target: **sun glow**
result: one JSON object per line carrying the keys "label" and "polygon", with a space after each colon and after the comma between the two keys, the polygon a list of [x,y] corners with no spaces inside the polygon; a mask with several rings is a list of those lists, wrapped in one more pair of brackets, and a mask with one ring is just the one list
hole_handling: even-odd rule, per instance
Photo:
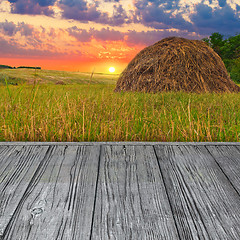
{"label": "sun glow", "polygon": [[115,73],[115,68],[114,67],[110,67],[109,70],[109,72],[113,73],[114,71]]}

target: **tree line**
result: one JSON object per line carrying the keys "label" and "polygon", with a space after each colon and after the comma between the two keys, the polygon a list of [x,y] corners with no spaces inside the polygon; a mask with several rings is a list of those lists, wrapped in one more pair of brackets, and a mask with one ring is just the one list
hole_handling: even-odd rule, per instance
{"label": "tree line", "polygon": [[34,67],[26,66],[12,67],[8,65],[0,65],[0,69],[17,69],[21,68],[32,69],[41,69],[41,67]]}
{"label": "tree line", "polygon": [[217,32],[213,33],[210,37],[201,39],[204,41],[221,57],[225,65],[227,70],[229,73],[232,80],[238,83],[240,83],[240,34],[233,36],[224,39],[224,35],[221,34]]}

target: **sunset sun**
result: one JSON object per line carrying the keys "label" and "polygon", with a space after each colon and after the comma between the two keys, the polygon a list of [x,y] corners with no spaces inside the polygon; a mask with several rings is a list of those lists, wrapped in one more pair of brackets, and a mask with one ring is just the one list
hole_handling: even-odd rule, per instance
{"label": "sunset sun", "polygon": [[114,71],[115,73],[115,68],[114,67],[110,67],[109,70],[109,72],[113,73]]}

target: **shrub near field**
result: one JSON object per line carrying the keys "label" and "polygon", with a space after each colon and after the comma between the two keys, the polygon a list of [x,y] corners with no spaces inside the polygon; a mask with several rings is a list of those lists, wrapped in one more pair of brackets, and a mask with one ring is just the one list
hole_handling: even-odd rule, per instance
{"label": "shrub near field", "polygon": [[88,85],[84,84],[60,85],[42,85],[33,86],[0,86],[0,141],[7,141],[240,141],[240,94],[233,93],[229,94],[192,94],[181,92],[175,92],[151,94],[139,93],[113,93],[115,85],[97,84]]}

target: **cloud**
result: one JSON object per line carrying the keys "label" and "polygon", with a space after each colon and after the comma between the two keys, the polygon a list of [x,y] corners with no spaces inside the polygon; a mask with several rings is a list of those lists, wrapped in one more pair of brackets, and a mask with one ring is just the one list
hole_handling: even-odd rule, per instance
{"label": "cloud", "polygon": [[167,30],[163,31],[154,30],[152,31],[141,31],[143,32],[129,31],[127,34],[127,38],[126,42],[129,46],[133,46],[138,44],[140,45],[144,45],[148,46],[153,44],[163,39],[164,38],[174,36],[178,37],[182,37],[192,39],[201,39],[201,36],[195,36],[194,34],[186,32],[187,31],[171,31]]}
{"label": "cloud", "polygon": [[32,36],[32,35],[34,31],[34,29],[32,25],[24,23],[25,22],[20,22],[22,23],[18,23],[17,29],[19,30],[22,36]]}
{"label": "cloud", "polygon": [[0,36],[0,49],[1,57],[29,57],[33,58],[44,57],[59,58],[59,56],[63,56],[67,55],[67,53],[63,53],[57,52],[53,50],[53,51],[37,49],[32,49],[24,48],[18,45],[19,44],[15,41],[10,41],[10,42],[6,40]]}
{"label": "cloud", "polygon": [[75,7],[79,10],[87,10],[87,2],[84,0],[60,0],[60,2],[59,3],[69,7]]}
{"label": "cloud", "polygon": [[[122,34],[117,31],[110,30],[107,26],[124,26],[131,23],[138,23],[151,28],[157,31],[161,30],[171,35],[171,30],[176,29],[176,33],[185,33],[191,35],[195,33],[198,35],[209,35],[215,32],[219,32],[223,34],[235,34],[239,29],[240,22],[239,18],[240,12],[240,5],[229,5],[227,0],[198,0],[202,3],[194,4],[193,0],[189,1],[177,0],[137,0],[131,1],[132,6],[131,10],[127,10],[126,1],[114,0],[32,0],[8,0],[11,4],[11,13],[54,16],[54,12],[52,6],[58,6],[63,19],[73,19],[80,22],[89,23],[89,22],[103,24],[102,30],[98,32],[95,30],[91,32],[81,29],[68,28],[68,34],[83,42],[88,42],[93,37],[100,39],[122,39]],[[9,36],[13,36],[18,32],[25,36],[31,36],[34,30],[29,25],[15,26],[10,22],[1,23],[0,28],[3,33]],[[160,33],[152,32],[153,36]],[[52,30],[52,37],[55,33]],[[106,10],[102,7],[106,5]],[[145,35],[141,35],[145,40]]]}
{"label": "cloud", "polygon": [[23,22],[16,24],[12,22],[8,22],[6,19],[5,22],[0,22],[0,31],[5,35],[10,36],[14,36],[18,31],[23,36],[30,36],[32,35],[34,30],[33,26],[30,25]]}
{"label": "cloud", "polygon": [[35,2],[39,4],[41,7],[52,6],[53,6],[56,1],[57,0],[35,0]]}
{"label": "cloud", "polygon": [[104,0],[104,2],[120,2],[120,0]]}
{"label": "cloud", "polygon": [[164,29],[175,28],[183,30],[194,31],[194,29],[191,23],[185,20],[181,14],[175,11],[180,9],[179,5],[178,7],[179,0],[177,1],[173,1],[155,0],[149,1],[146,0],[142,1],[137,1],[135,4],[136,9],[135,13],[137,16],[139,22],[147,26],[157,29]]}
{"label": "cloud", "polygon": [[67,31],[71,37],[72,36],[75,37],[78,41],[85,42],[89,42],[91,40],[92,36],[92,34],[88,32],[84,29],[80,29],[75,26],[74,27],[68,28]]}
{"label": "cloud", "polygon": [[[219,6],[212,6],[212,1],[207,1],[203,0],[201,3],[193,5],[192,3],[184,4],[178,0],[174,1],[158,0],[152,0],[150,1],[146,0],[140,1],[136,0],[134,4],[136,9],[135,13],[137,21],[145,25],[157,29],[168,29],[175,28],[179,30],[183,30],[194,33],[194,32],[201,35],[211,34],[214,32],[221,32],[224,34],[232,34],[239,30],[240,23],[238,11],[239,7],[236,3],[236,11],[228,4],[226,0],[218,0],[217,2]],[[187,14],[191,22],[183,16],[183,13]]]}
{"label": "cloud", "polygon": [[135,31],[122,32],[114,30],[115,29],[105,28],[100,29],[102,30],[97,30],[93,28],[92,27],[89,31],[83,30],[85,29],[80,29],[75,26],[67,29],[67,32],[76,39],[81,42],[88,42],[92,40],[90,39],[95,39],[98,41],[120,41],[124,42],[129,46],[139,45],[143,45],[147,46],[153,44],[158,41],[162,40],[164,38],[172,36],[183,37],[191,39],[200,39],[204,37],[204,36],[197,35],[193,33],[190,33],[186,31],[178,31],[180,30],[173,31],[168,30],[160,31],[161,30],[143,31],[139,32]]}
{"label": "cloud", "polygon": [[95,1],[94,3],[90,4],[85,1],[81,0],[80,1],[68,0],[64,0],[60,1],[60,6],[63,11],[62,13],[62,17],[66,19],[72,19],[88,23],[86,22],[92,21],[98,23],[105,24],[113,26],[120,26],[124,24],[125,23],[130,23],[131,21],[125,10],[121,4],[114,4],[112,9],[113,11],[111,16],[109,12],[103,12],[99,10],[99,1]]}
{"label": "cloud", "polygon": [[133,22],[131,19],[131,12],[128,14],[121,4],[115,4],[113,7],[113,11],[111,16],[110,17],[109,13],[103,13],[99,18],[97,21],[99,23],[105,24],[113,26],[120,26],[126,23],[127,24]]}
{"label": "cloud", "polygon": [[108,28],[102,28],[101,30],[97,30],[93,28],[92,28],[88,31],[87,31],[84,29],[80,29],[75,26],[74,27],[68,28],[67,31],[71,37],[72,36],[75,37],[78,41],[83,42],[89,42],[93,38],[97,40],[104,41],[120,41],[124,40],[124,33],[119,32],[121,31],[116,31],[112,29],[111,30]]}
{"label": "cloud", "polygon": [[11,4],[11,12],[14,13],[20,14],[39,15],[43,15],[52,16],[54,13],[50,6],[53,6],[56,0],[8,0]]}
{"label": "cloud", "polygon": [[68,19],[72,19],[82,21],[82,22],[95,21],[101,16],[101,12],[97,9],[98,4],[97,0],[94,4],[89,4],[85,1],[81,0],[61,0],[60,2],[60,6],[63,11],[62,13],[62,17]]}
{"label": "cloud", "polygon": [[196,5],[196,12],[191,15],[190,18],[194,25],[201,34],[210,34],[214,32],[219,32],[223,34],[232,34],[236,32],[239,32],[240,20],[238,15],[236,11],[233,9],[227,4],[224,5],[224,7],[213,9],[210,7],[204,4],[201,3]]}
{"label": "cloud", "polygon": [[13,22],[8,22],[6,19],[5,22],[0,22],[0,30],[1,30],[3,34],[10,36],[11,36],[15,35],[17,31],[17,27],[16,26]]}
{"label": "cloud", "polygon": [[209,6],[201,3],[201,4],[196,5],[196,14],[193,14],[192,19],[193,20],[195,19],[198,20],[194,22],[197,22],[199,20],[197,19],[202,19],[207,20],[211,19],[213,14],[213,9]]}
{"label": "cloud", "polygon": [[219,4],[220,7],[224,7],[226,4],[226,0],[218,0]]}
{"label": "cloud", "polygon": [[123,33],[119,31],[111,30],[108,28],[102,28],[101,30],[97,30],[91,29],[90,31],[95,39],[103,41],[123,41],[124,39],[124,33]]}

